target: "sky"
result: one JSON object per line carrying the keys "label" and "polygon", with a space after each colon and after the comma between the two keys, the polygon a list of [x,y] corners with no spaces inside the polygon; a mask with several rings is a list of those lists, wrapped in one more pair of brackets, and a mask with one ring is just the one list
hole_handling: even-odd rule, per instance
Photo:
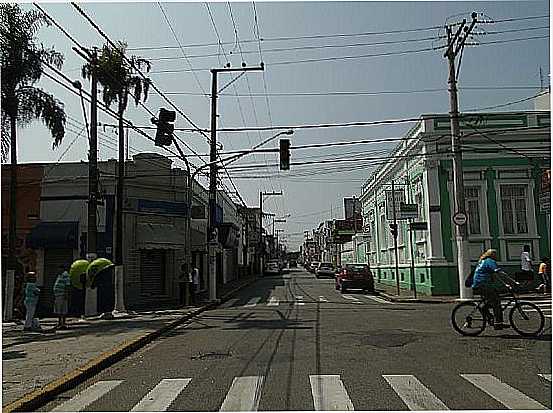
{"label": "sky", "polygon": [[[131,53],[151,60],[152,68],[148,75],[156,86],[199,127],[209,129],[210,109],[211,68],[221,67],[228,62],[238,68],[244,60],[248,66],[258,66],[263,59],[265,72],[248,72],[223,91],[218,100],[218,127],[223,128],[336,123],[417,117],[423,113],[447,113],[449,105],[447,89],[447,61],[439,50],[387,55],[382,54],[430,48],[443,44],[443,29],[424,30],[459,20],[475,11],[495,20],[549,15],[549,1],[471,2],[384,2],[256,2],[251,2],[183,3],[80,3],[82,8],[112,40],[126,40]],[[265,197],[264,211],[287,217],[287,223],[277,224],[284,232],[290,250],[296,250],[303,238],[303,231],[315,228],[322,220],[343,217],[343,197],[360,194],[360,188],[374,167],[362,162],[291,167],[289,171],[278,171],[278,154],[244,156],[237,164],[266,164],[270,167],[228,171],[248,206],[258,206],[260,191],[283,191],[283,196]],[[477,37],[480,42],[537,37],[545,38],[467,47],[463,55],[459,79],[461,110],[493,106],[531,96],[540,90],[540,66],[549,85],[549,17],[481,25],[476,31],[503,32]],[[86,132],[76,137],[83,129],[83,115],[79,98],[45,77],[37,84],[63,101],[69,119],[66,136],[61,146],[53,151],[49,131],[38,121],[19,132],[18,155],[20,163],[86,160],[87,149]],[[413,124],[365,127],[312,129],[297,129],[290,138],[291,146],[364,139],[401,137]],[[85,47],[101,46],[105,41],[69,3],[41,3],[42,7]],[[329,160],[337,157],[380,156],[393,147],[393,142],[367,145],[297,150],[292,151],[291,162]],[[73,79],[79,79],[82,59],[71,49],[73,45],[55,26],[39,30],[38,41],[65,54],[63,72]],[[225,151],[249,148],[287,128],[272,131],[217,133]],[[99,128],[99,160],[117,158],[115,130]],[[172,156],[132,130],[129,135],[131,152],[157,152]],[[199,154],[207,154],[209,149],[206,139],[196,132],[179,132],[178,136]],[[125,117],[137,125],[150,125],[150,114],[130,102]],[[144,104],[156,114],[160,107],[170,108],[162,97],[152,92]],[[233,74],[219,74],[219,89],[233,79]],[[524,102],[502,110],[532,109],[532,102]],[[331,94],[327,92],[388,92],[367,95]],[[185,128],[191,126],[177,113],[176,126]],[[98,121],[111,124],[116,122],[100,112]],[[462,89],[475,87],[503,87],[495,90]],[[183,167],[183,161],[174,159],[174,167]],[[340,56],[380,55],[344,59]],[[266,147],[278,147],[278,138]],[[196,165],[202,164],[198,158],[191,158]],[[88,91],[90,82],[81,79]],[[35,8],[30,4],[24,4],[23,9]]]}

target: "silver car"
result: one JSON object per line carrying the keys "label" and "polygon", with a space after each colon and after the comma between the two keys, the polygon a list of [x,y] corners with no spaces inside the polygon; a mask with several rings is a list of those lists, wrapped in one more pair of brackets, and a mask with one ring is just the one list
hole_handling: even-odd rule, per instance
{"label": "silver car", "polygon": [[335,273],[335,268],[333,264],[331,263],[325,262],[321,262],[316,269],[315,272],[316,277],[318,278],[321,276],[325,276],[334,277]]}

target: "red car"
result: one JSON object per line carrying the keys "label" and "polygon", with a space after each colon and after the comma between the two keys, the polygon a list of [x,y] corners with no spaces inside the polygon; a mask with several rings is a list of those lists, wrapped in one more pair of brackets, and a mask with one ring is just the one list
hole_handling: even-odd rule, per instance
{"label": "red car", "polygon": [[374,292],[374,281],[372,273],[367,264],[361,263],[351,263],[343,265],[341,272],[337,273],[335,277],[335,288],[342,293],[346,292],[349,289],[361,289],[370,292]]}

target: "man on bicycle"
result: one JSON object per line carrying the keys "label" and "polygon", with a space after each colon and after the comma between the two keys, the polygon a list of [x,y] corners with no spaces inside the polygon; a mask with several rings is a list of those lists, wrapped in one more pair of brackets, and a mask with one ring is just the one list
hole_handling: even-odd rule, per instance
{"label": "man on bicycle", "polygon": [[501,307],[501,300],[496,286],[493,284],[494,280],[494,275],[499,269],[496,262],[497,260],[497,251],[494,249],[489,249],[482,254],[475,270],[472,287],[474,292],[483,296],[487,306],[492,307],[494,314],[494,329],[499,330],[505,327],[503,323],[503,313]]}

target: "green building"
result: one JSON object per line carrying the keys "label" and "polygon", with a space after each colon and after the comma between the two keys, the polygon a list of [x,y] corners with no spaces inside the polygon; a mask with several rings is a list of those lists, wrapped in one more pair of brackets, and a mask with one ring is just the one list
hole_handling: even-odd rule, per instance
{"label": "green building", "polygon": [[[364,232],[353,238],[355,261],[370,263],[378,287],[396,287],[394,242],[389,225],[393,214],[391,185],[394,180],[397,215],[400,203],[417,204],[418,216],[410,221],[427,222],[427,230],[409,231],[409,220],[399,220],[397,247],[400,287],[404,290],[413,289],[415,283],[418,293],[429,295],[456,295],[459,290],[456,260],[455,230],[453,221],[454,209],[450,124],[448,114],[422,115],[420,120],[405,136],[389,157],[390,161],[377,168],[363,185],[361,200],[363,207]],[[532,258],[537,265],[541,256],[550,256],[550,213],[547,199],[550,184],[542,185],[542,178],[550,169],[551,140],[549,111],[515,112],[464,114],[461,120],[463,165],[470,261],[474,266],[483,250],[497,248],[500,266],[509,272],[520,270],[520,255],[524,245],[530,245]]]}

